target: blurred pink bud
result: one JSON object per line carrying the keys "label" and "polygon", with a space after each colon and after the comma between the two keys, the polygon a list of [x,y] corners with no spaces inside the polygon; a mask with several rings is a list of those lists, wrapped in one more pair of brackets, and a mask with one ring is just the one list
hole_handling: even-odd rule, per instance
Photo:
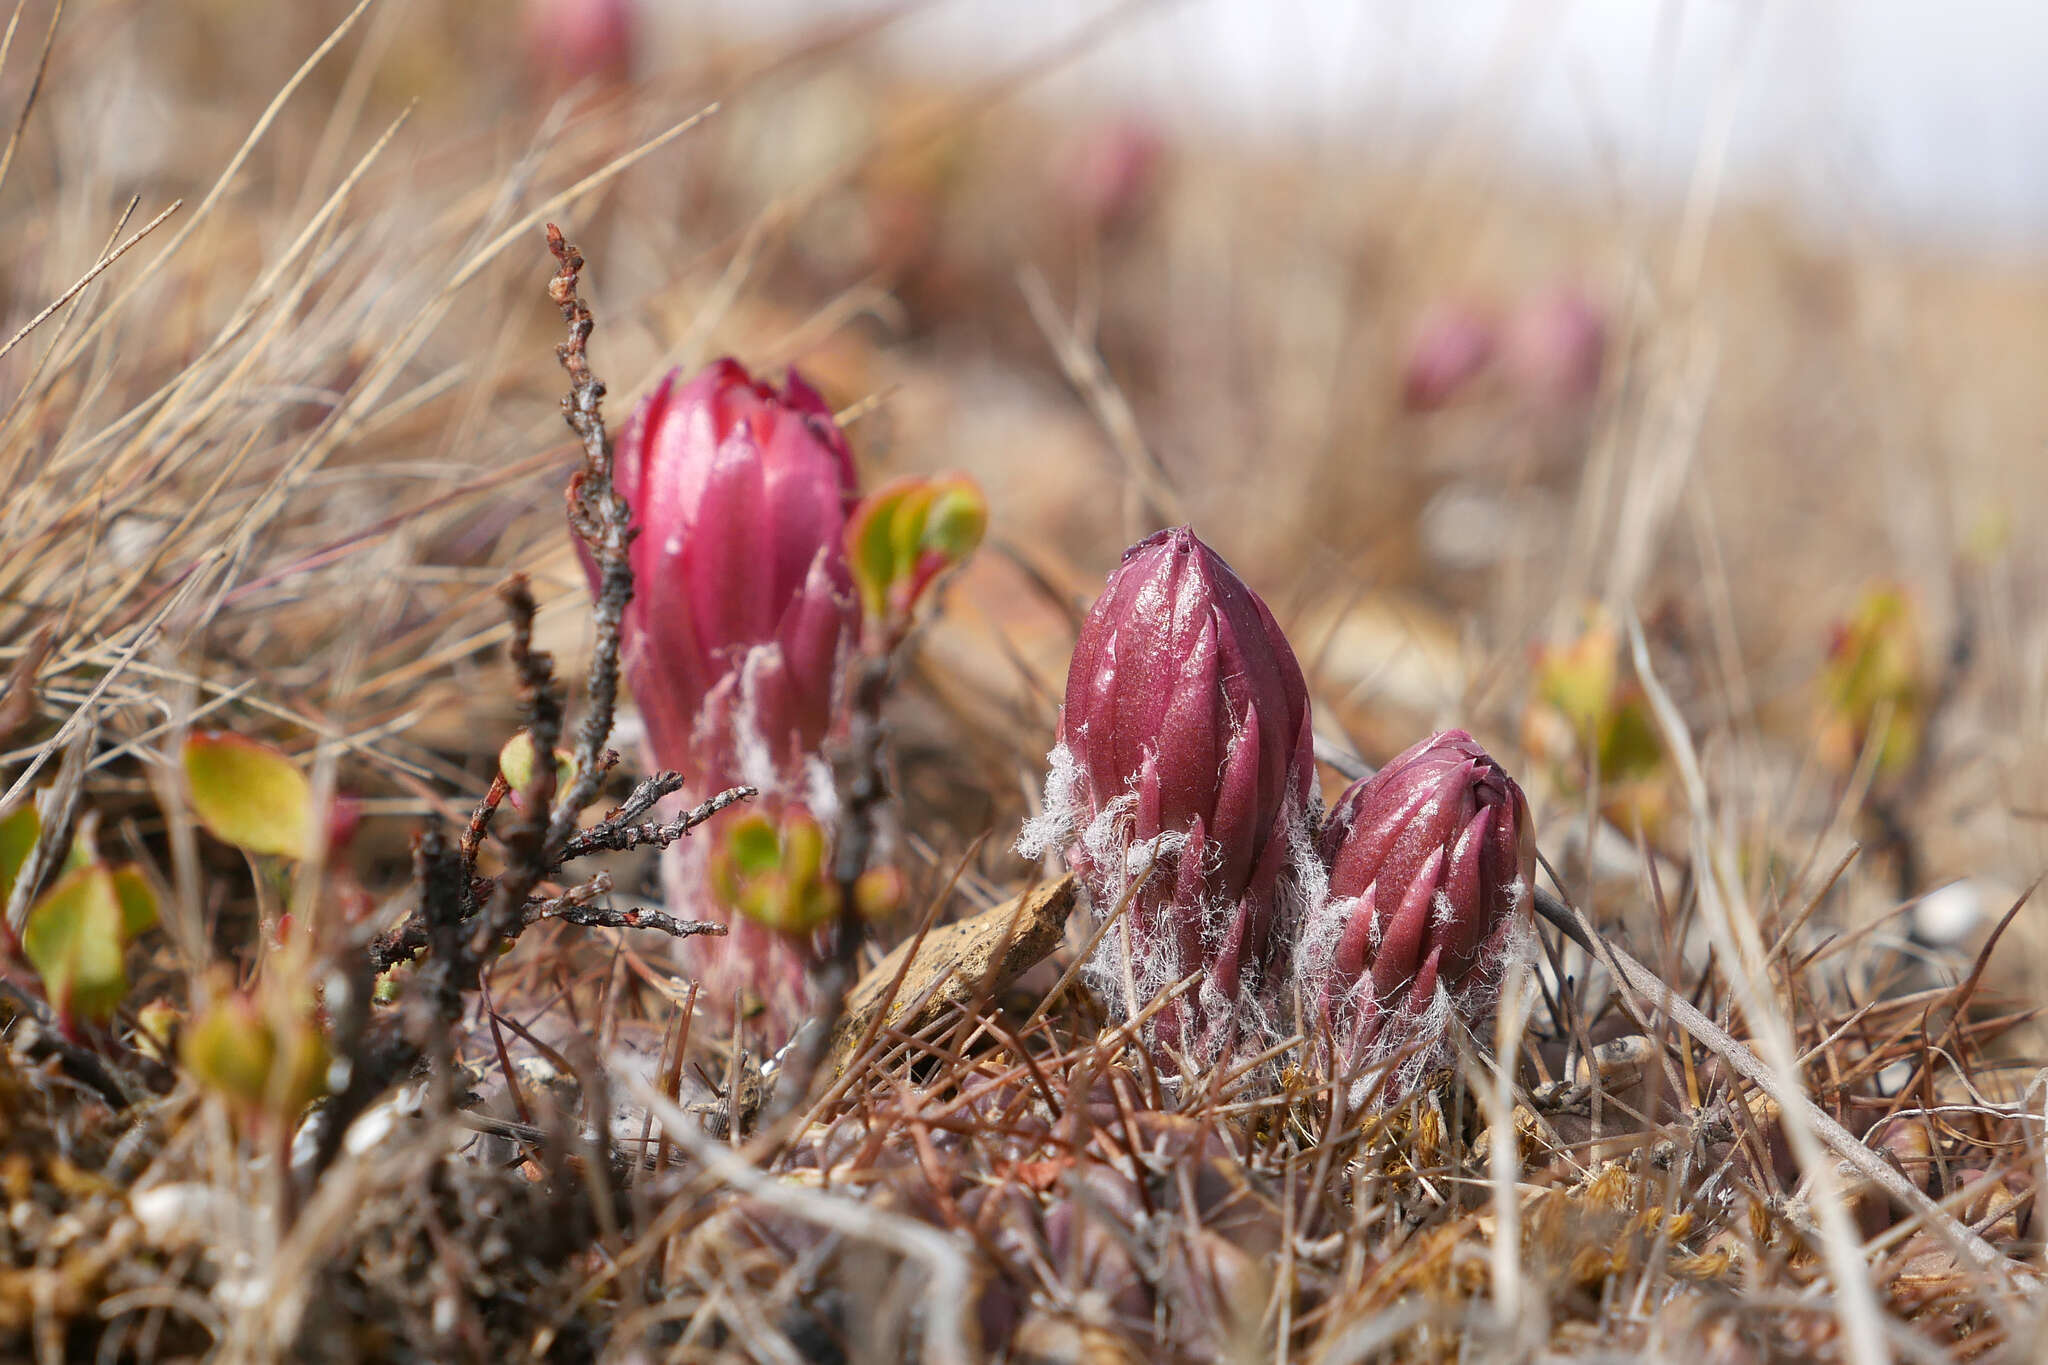
{"label": "blurred pink bud", "polygon": [[[794,372],[782,392],[753,380],[737,362],[724,358],[685,384],[673,372],[637,407],[618,444],[614,475],[639,530],[631,551],[635,590],[622,624],[624,671],[646,723],[654,763],[699,776],[699,768],[726,769],[742,758],[766,782],[817,750],[831,728],[843,657],[858,619],[841,540],[856,481],[849,450],[824,401]],[[702,775],[710,782],[741,774],[716,771]]]}
{"label": "blurred pink bud", "polygon": [[1055,171],[1057,182],[1073,213],[1089,226],[1109,232],[1127,226],[1141,215],[1156,187],[1166,152],[1166,142],[1154,125],[1128,116],[1093,125],[1064,148]]}
{"label": "blurred pink bud", "polygon": [[1329,869],[1328,901],[1315,914],[1298,965],[1304,1001],[1318,1002],[1342,1067],[1401,1056],[1403,1076],[1412,1078],[1440,1060],[1450,1015],[1476,1026],[1490,1010],[1516,950],[1512,940],[1526,921],[1534,863],[1534,831],[1525,798],[1516,783],[1465,731],[1450,729],[1419,743],[1344,793],[1323,830],[1321,851]]}
{"label": "blurred pink bud", "polygon": [[360,803],[352,797],[338,793],[331,797],[325,814],[326,836],[325,850],[329,857],[337,857],[346,852],[361,825],[363,813]]}
{"label": "blurred pink bud", "polygon": [[1581,291],[1563,286],[1525,301],[1515,312],[1507,327],[1503,361],[1514,389],[1525,402],[1539,407],[1563,409],[1589,402],[1599,391],[1606,349],[1607,327],[1604,311]]}
{"label": "blurred pink bud", "polygon": [[615,82],[624,80],[630,72],[636,27],[634,0],[527,0],[523,21],[529,66],[545,86],[565,88],[587,80]]}
{"label": "blurred pink bud", "polygon": [[1491,315],[1474,304],[1459,304],[1441,307],[1427,314],[1410,341],[1403,374],[1402,402],[1410,411],[1431,411],[1447,405],[1492,364],[1499,345],[1499,325]]}
{"label": "blurred pink bud", "polygon": [[[1028,828],[1021,846],[1032,853],[1064,842],[1099,917],[1110,914],[1128,891],[1131,962],[1124,963],[1121,931],[1106,934],[1097,983],[1129,1013],[1197,967],[1207,969],[1203,986],[1158,1013],[1152,1035],[1163,1051],[1213,1058],[1264,1024],[1276,1000],[1281,885],[1306,843],[1313,770],[1309,698],[1298,662],[1267,607],[1214,552],[1185,527],[1160,532],[1130,548],[1085,622],[1074,649],[1044,816]],[[1123,999],[1127,980],[1139,998]]]}

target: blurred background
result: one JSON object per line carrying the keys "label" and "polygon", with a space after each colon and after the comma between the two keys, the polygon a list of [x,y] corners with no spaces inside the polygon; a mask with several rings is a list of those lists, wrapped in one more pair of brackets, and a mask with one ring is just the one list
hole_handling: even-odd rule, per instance
{"label": "blurred background", "polygon": [[[1325,739],[1377,762],[1435,726],[1466,725],[1523,773],[1564,879],[1623,921],[1704,837],[1734,849],[1768,920],[1864,927],[1877,974],[1974,945],[2045,863],[2048,646],[2040,525],[2048,508],[2048,21],[1999,0],[1777,4],[1389,0],[1080,4],[626,0],[77,2],[64,11],[1,204],[13,225],[2,303],[23,321],[91,267],[134,195],[137,225],[181,197],[180,213],[81,297],[108,318],[0,360],[30,392],[0,593],[0,638],[71,599],[118,594],[88,625],[124,622],[196,570],[217,573],[181,647],[254,673],[253,692],[348,737],[346,772],[400,860],[413,817],[484,773],[508,716],[491,585],[512,565],[533,571],[564,661],[580,657],[583,588],[561,525],[559,487],[574,458],[561,425],[539,221],[557,219],[583,248],[615,423],[663,370],[730,352],[760,371],[796,365],[839,407],[871,483],[899,470],[969,469],[989,490],[994,535],[924,639],[900,713],[906,831],[933,868],[989,832],[976,869],[990,886],[1022,875],[1006,844],[1036,792],[1077,616],[1124,545],[1158,525],[1190,520],[1272,603],[1314,679]],[[50,11],[29,4],[0,82],[12,109],[28,96]],[[2037,993],[2042,935],[2021,918],[2001,984]],[[1682,715],[1694,753],[1672,753],[1651,715],[1660,687]],[[1712,808],[1693,810],[1682,779],[1696,757]],[[1641,622],[1646,678],[1625,638]]]}
{"label": "blurred background", "polygon": [[[964,0],[919,6],[876,44],[889,62],[922,75],[994,74],[1022,50],[1102,25],[1103,32],[1027,98],[1041,110],[1144,111],[1181,131],[1393,161],[1432,156],[1449,136],[1570,193],[1595,196],[1648,191],[1673,201],[1709,175],[1734,197],[1788,204],[1809,224],[1981,251],[2037,255],[2048,227],[2048,180],[2038,170],[2048,133],[2048,95],[2035,77],[2048,40],[2039,17],[2001,0],[1965,0],[1936,9],[1902,0],[1792,4],[1616,0],[1281,0],[1256,6],[1211,0],[1132,6],[1058,0],[1028,7]],[[681,47],[694,30],[757,41],[801,33],[822,21],[888,12],[870,0],[650,0],[650,26]]]}

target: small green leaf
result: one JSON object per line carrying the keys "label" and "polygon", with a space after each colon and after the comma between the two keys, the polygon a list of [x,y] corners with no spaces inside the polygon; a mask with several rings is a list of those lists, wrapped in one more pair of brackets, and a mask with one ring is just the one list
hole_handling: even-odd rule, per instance
{"label": "small green leaf", "polygon": [[0,819],[0,906],[11,896],[14,882],[31,854],[40,834],[40,817],[32,801],[24,801],[21,806]]}
{"label": "small green leaf", "polygon": [[154,889],[134,864],[125,864],[112,869],[111,873],[117,897],[121,907],[124,938],[131,940],[155,926],[159,920],[158,902]]}
{"label": "small green leaf", "polygon": [[779,835],[772,823],[764,817],[756,816],[732,822],[728,834],[728,846],[735,871],[744,876],[756,876],[772,872],[780,866],[781,854]]}
{"label": "small green leaf", "polygon": [[901,494],[901,489],[883,489],[869,495],[857,507],[847,526],[850,570],[856,582],[866,615],[871,619],[880,619],[886,610],[889,587],[895,575],[895,555],[891,537],[894,507]]}
{"label": "small green leaf", "polygon": [[861,874],[854,886],[854,904],[862,918],[872,923],[882,923],[892,919],[900,912],[908,898],[908,885],[902,872],[893,865],[884,864],[870,868]]}
{"label": "small green leaf", "polygon": [[824,878],[827,843],[825,833],[814,817],[799,806],[784,811],[778,823],[759,813],[728,825],[710,855],[709,872],[714,891],[725,903],[753,921],[782,932],[800,934],[812,932],[838,911],[838,890]]}
{"label": "small green leaf", "polygon": [[890,638],[907,628],[922,597],[939,574],[963,561],[978,547],[987,527],[987,501],[974,481],[959,475],[900,479],[867,495],[850,518],[846,533],[849,562],[867,620]]}
{"label": "small green leaf", "polygon": [[216,1001],[203,1015],[184,1031],[180,1055],[186,1067],[208,1085],[234,1098],[253,1105],[264,1099],[277,1055],[276,1037],[251,998],[235,993]]}
{"label": "small green leaf", "polygon": [[[513,793],[525,790],[531,785],[534,775],[534,746],[530,734],[522,729],[502,747],[499,756],[499,767]],[[555,749],[557,792],[564,790],[575,780],[577,768],[573,755],[561,749]]]}
{"label": "small green leaf", "polygon": [[172,1059],[171,1046],[179,1031],[182,1013],[172,1001],[159,997],[142,1006],[136,1013],[136,1028],[135,1043],[145,1052],[167,1063]]}
{"label": "small green leaf", "polygon": [[182,756],[195,814],[213,835],[248,852],[304,859],[316,846],[317,830],[310,784],[294,762],[284,753],[268,745],[225,732],[198,731],[187,739]]}
{"label": "small green leaf", "polygon": [[977,487],[963,480],[942,490],[934,502],[927,520],[924,537],[926,545],[955,561],[963,559],[977,549],[985,535],[988,521],[988,504]]}
{"label": "small green leaf", "polygon": [[186,1068],[211,1087],[229,1097],[244,1115],[266,1115],[288,1122],[294,1121],[307,1105],[326,1093],[331,1056],[312,1004],[289,994],[227,992],[217,997],[182,1034],[180,1056]]}
{"label": "small green leaf", "polygon": [[126,914],[113,872],[100,864],[79,869],[60,879],[31,909],[22,938],[22,949],[43,980],[48,997],[62,1018],[100,1022],[110,1017],[127,989],[124,959]]}

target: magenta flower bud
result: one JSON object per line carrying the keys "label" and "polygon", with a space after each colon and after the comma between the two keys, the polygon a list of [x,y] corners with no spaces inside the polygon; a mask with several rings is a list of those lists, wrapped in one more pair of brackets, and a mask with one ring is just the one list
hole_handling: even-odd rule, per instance
{"label": "magenta flower bud", "polygon": [[1312,919],[1296,968],[1304,999],[1334,1033],[1335,1055],[1342,1069],[1400,1056],[1402,1077],[1411,1080],[1441,1060],[1450,1015],[1476,1026],[1491,1009],[1527,924],[1534,863],[1533,828],[1524,794],[1506,772],[1464,731],[1450,729],[1418,744],[1345,791],[1324,828],[1320,848],[1329,871],[1328,899]]}
{"label": "magenta flower bud", "polygon": [[1424,412],[1442,408],[1456,399],[1493,364],[1500,342],[1500,328],[1494,317],[1476,305],[1462,304],[1438,308],[1425,317],[1410,341],[1402,375],[1402,402],[1409,411]]}
{"label": "magenta flower bud", "polygon": [[1054,168],[1055,184],[1075,217],[1090,228],[1114,233],[1139,219],[1153,196],[1167,152],[1167,143],[1158,129],[1139,118],[1125,117],[1094,124],[1064,147]]}
{"label": "magenta flower bud", "polygon": [[527,0],[524,16],[524,32],[529,66],[543,85],[560,89],[586,80],[620,81],[630,73],[635,35],[635,0]]}
{"label": "magenta flower bud", "polygon": [[635,592],[622,624],[622,666],[644,718],[655,763],[685,769],[719,759],[720,736],[699,734],[708,725],[744,724],[745,734],[722,737],[766,780],[817,750],[831,728],[843,657],[858,617],[844,556],[843,530],[856,485],[850,452],[824,401],[794,372],[782,393],[752,379],[737,362],[724,358],[684,384],[674,371],[638,405],[618,444],[614,475],[639,530],[631,552]]}
{"label": "magenta flower bud", "polygon": [[[789,808],[802,807],[829,840],[837,799],[820,749],[837,722],[848,658],[860,620],[845,557],[844,526],[857,489],[850,451],[825,402],[793,372],[780,393],[726,358],[685,383],[673,372],[639,404],[617,443],[614,482],[632,510],[634,594],[622,619],[621,667],[646,725],[650,767],[683,771],[689,785],[663,807],[664,813],[742,783],[759,788],[755,809],[778,826]],[[810,1007],[807,944],[732,912],[719,898],[707,861],[717,825],[665,850],[662,881],[675,913],[729,921],[729,936],[690,938],[680,952],[711,1008],[729,1007],[736,992],[768,1010],[772,1029],[792,1027]]]}
{"label": "magenta flower bud", "polygon": [[1097,916],[1109,915],[1128,893],[1129,961],[1118,930],[1105,935],[1095,969],[1096,984],[1128,1014],[1196,968],[1207,969],[1203,985],[1156,1015],[1152,1038],[1167,1061],[1182,1052],[1204,1063],[1268,1026],[1277,1000],[1279,936],[1275,931],[1298,857],[1306,860],[1313,770],[1309,699],[1299,664],[1267,607],[1218,556],[1184,527],[1158,533],[1130,548],[1089,614],[1074,649],[1044,815],[1030,825],[1019,847],[1030,854],[1061,845],[1085,883]]}
{"label": "magenta flower bud", "polygon": [[1508,324],[1503,345],[1503,364],[1518,395],[1528,404],[1541,410],[1564,411],[1585,405],[1598,395],[1607,347],[1607,319],[1602,309],[1582,291],[1563,286],[1532,298],[1519,307]]}

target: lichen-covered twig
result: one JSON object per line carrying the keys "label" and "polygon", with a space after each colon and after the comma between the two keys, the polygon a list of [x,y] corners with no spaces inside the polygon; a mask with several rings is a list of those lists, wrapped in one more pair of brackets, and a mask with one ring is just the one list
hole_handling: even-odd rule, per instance
{"label": "lichen-covered twig", "polygon": [[[523,926],[523,911],[529,893],[550,874],[551,814],[555,806],[556,766],[546,761],[534,763],[532,778],[520,793],[521,813],[501,837],[508,859],[472,936],[472,949],[479,959],[515,936]],[[562,731],[562,702],[549,655],[531,649],[531,629],[536,607],[524,575],[516,575],[500,590],[511,616],[512,634],[508,655],[516,674],[525,728],[538,755],[553,754]]]}
{"label": "lichen-covered twig", "polygon": [[[562,862],[596,852],[620,852],[647,845],[666,847],[728,807],[757,795],[757,789],[750,786],[739,786],[720,792],[671,821],[628,822],[634,814],[645,813],[646,805],[635,806],[633,799],[604,821],[575,835],[564,848],[561,857]],[[679,778],[678,774],[668,773],[644,783],[641,790],[655,787],[668,778]]]}
{"label": "lichen-covered twig", "polygon": [[585,465],[569,482],[566,498],[570,525],[588,547],[596,570],[597,588],[593,620],[595,636],[587,689],[587,707],[579,723],[575,750],[576,774],[548,828],[547,843],[558,848],[569,840],[577,815],[597,794],[605,747],[612,730],[618,690],[621,619],[634,590],[629,552],[634,533],[629,506],[613,484],[612,451],[600,408],[607,388],[589,369],[586,350],[594,319],[577,290],[583,257],[554,224],[547,225],[548,246],[561,266],[548,287],[569,328],[569,339],[557,346],[557,355],[572,384],[562,403],[565,420],[584,445]]}
{"label": "lichen-covered twig", "polygon": [[701,934],[722,935],[728,932],[727,926],[720,922],[687,920],[649,909],[620,908],[598,904],[597,900],[614,890],[610,873],[601,874],[553,899],[528,902],[523,921],[529,926],[544,919],[556,919],[581,926],[623,929],[651,929],[678,937],[687,937]]}

